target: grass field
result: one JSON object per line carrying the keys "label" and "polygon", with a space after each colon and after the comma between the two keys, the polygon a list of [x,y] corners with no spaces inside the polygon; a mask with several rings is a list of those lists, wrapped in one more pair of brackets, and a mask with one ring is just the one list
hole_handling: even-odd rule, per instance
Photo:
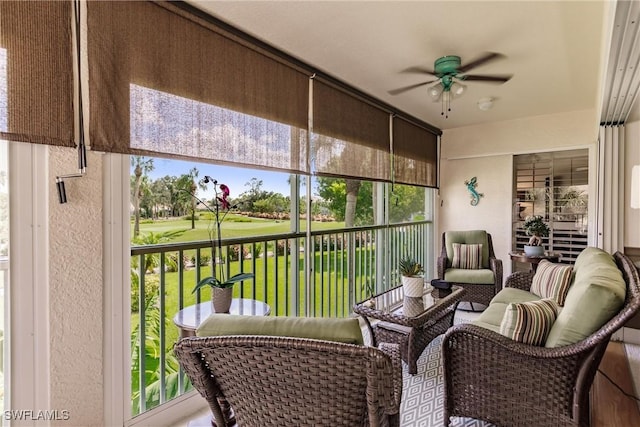
{"label": "grass field", "polygon": [[[264,255],[253,260],[244,260],[242,271],[255,273],[255,280],[234,286],[234,297],[254,298],[270,304],[272,315],[282,315],[291,314],[291,304],[289,300],[294,282],[291,276],[291,262],[296,262],[293,255],[283,256],[276,257]],[[312,315],[332,316],[345,315],[349,312],[348,299],[344,295],[349,292],[348,285],[344,279],[345,273],[344,257],[341,252],[325,253],[321,261],[319,253],[315,257],[315,282],[326,284],[322,287],[318,286],[313,291],[315,302]],[[164,311],[167,344],[169,348],[178,337],[178,330],[172,322],[173,317],[179,310],[181,299],[183,307],[197,303],[197,295],[191,292],[196,283],[196,269],[186,269],[182,277],[182,288],[181,290],[179,272],[165,272],[164,277],[165,294]],[[229,215],[222,225],[224,237],[268,236],[290,232],[290,221],[263,220]],[[208,228],[212,222],[205,220],[195,221],[196,228],[192,230],[190,220],[176,219],[140,223],[141,235],[151,232],[162,233],[182,231],[182,233],[167,240],[162,243],[210,240]],[[304,312],[306,290],[304,282],[303,254],[299,254],[296,261],[300,263],[301,276],[299,281],[300,313]],[[332,222],[314,222],[314,229],[338,229],[344,227],[344,223]],[[372,248],[357,248],[357,255],[371,257],[375,255]],[[205,288],[200,293],[200,301],[210,301],[210,288]],[[240,272],[240,262],[230,262],[230,275]],[[134,312],[131,316],[132,332],[139,322],[139,314]],[[204,278],[211,274],[209,266],[200,267],[200,277]],[[321,265],[331,265],[335,270],[333,275],[325,271],[321,271]],[[159,281],[159,274],[146,273],[145,279]],[[356,267],[355,271],[359,271],[359,262],[360,256],[356,256]],[[368,278],[357,276],[356,282],[361,283]],[[307,227],[304,221],[300,227]],[[356,294],[361,295],[361,289]]]}
{"label": "grass field", "polygon": [[[250,218],[229,213],[222,225],[222,238],[230,238],[252,236],[264,236],[291,232],[291,221],[254,218]],[[181,235],[170,241],[183,242],[209,240],[216,231],[210,229],[215,226],[215,222],[204,218],[195,221],[195,229],[191,229],[191,220],[177,219],[158,220],[151,222],[141,222],[140,227],[141,234],[152,232],[157,233],[162,233],[176,231],[184,231]],[[312,222],[312,230],[327,230],[344,228],[344,222]],[[300,220],[300,230],[306,230],[306,221]],[[131,228],[133,236],[133,222]]]}

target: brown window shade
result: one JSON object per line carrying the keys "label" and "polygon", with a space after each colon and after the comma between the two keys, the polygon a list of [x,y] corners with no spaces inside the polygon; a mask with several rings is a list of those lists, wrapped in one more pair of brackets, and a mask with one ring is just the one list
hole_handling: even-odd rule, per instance
{"label": "brown window shade", "polygon": [[310,156],[314,173],[321,175],[360,178],[383,181],[390,181],[390,156],[389,113],[342,91],[320,81],[313,80],[313,126],[311,140]]}
{"label": "brown window shade", "polygon": [[74,89],[73,78],[72,3],[68,1],[0,1],[0,138],[7,140],[65,146],[74,146],[74,116],[73,103]]}
{"label": "brown window shade", "polygon": [[94,150],[136,154],[167,154],[171,156],[307,173],[306,158],[308,107],[308,77],[300,71],[240,42],[217,27],[166,2],[88,2],[88,32],[89,82],[91,102],[90,141]]}
{"label": "brown window shade", "polygon": [[437,187],[438,145],[437,136],[431,132],[397,117],[393,118],[393,141],[394,181],[399,183],[431,187]]}

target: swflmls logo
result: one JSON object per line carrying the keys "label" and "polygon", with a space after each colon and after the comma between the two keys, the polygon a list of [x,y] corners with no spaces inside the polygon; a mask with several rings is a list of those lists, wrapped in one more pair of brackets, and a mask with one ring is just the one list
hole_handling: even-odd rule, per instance
{"label": "swflmls logo", "polygon": [[4,419],[16,421],[20,420],[27,421],[65,421],[70,419],[70,412],[67,410],[4,410]]}

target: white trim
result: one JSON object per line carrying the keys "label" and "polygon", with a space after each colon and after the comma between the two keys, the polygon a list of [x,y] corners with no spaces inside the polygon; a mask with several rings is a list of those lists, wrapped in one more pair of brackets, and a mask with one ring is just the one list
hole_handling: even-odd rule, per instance
{"label": "white trim", "polygon": [[627,327],[623,327],[622,329],[623,337],[623,341],[628,344],[631,344],[640,345],[640,329],[631,328]]}
{"label": "white trim", "polygon": [[554,148],[553,147],[537,149],[525,149],[510,151],[499,152],[481,153],[471,155],[442,158],[441,160],[453,161],[456,160],[464,160],[480,158],[504,156],[513,156],[523,154],[529,154],[553,152],[587,149],[593,146],[595,144],[581,144],[583,145],[565,146]]}
{"label": "white trim", "polygon": [[124,423],[125,427],[173,427],[208,408],[206,402],[199,393],[195,391],[191,391],[167,402],[151,410],[145,412]]}
{"label": "white trim", "polygon": [[104,416],[105,426],[121,426],[131,416],[130,401],[130,318],[127,314],[130,310],[130,300],[128,296],[129,282],[130,259],[127,255],[130,240],[129,233],[129,159],[127,155],[107,154],[103,156],[103,208],[104,246],[103,250],[104,292],[104,308],[105,318],[104,329]]}
{"label": "white trim", "polygon": [[[10,284],[14,285],[10,291],[10,350],[11,376],[9,393],[10,399],[4,409],[45,410],[50,408],[49,284],[48,199],[50,182],[48,178],[48,154],[50,149],[46,146],[12,142],[9,146],[9,175],[10,219]],[[50,425],[44,422],[37,425]]]}

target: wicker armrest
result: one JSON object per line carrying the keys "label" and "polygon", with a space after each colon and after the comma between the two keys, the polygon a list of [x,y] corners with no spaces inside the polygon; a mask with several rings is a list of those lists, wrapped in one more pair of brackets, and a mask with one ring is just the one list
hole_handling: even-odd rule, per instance
{"label": "wicker armrest", "polygon": [[[390,356],[393,372],[393,382],[392,387],[384,386],[380,392],[381,394],[387,402],[392,403],[385,408],[389,414],[394,414],[399,413],[400,404],[401,402],[403,385],[402,368],[402,362],[399,344],[387,343],[381,343],[377,346],[381,351]],[[382,386],[384,382],[380,381],[379,384]]]}
{"label": "wicker armrest", "polygon": [[490,268],[493,271],[495,280],[496,293],[502,289],[503,285],[502,286],[503,278],[503,267],[502,260],[494,257],[489,258]]}
{"label": "wicker armrest", "polygon": [[447,257],[442,255],[441,256],[437,258],[437,278],[441,280],[444,280],[444,274],[446,269],[447,261]]}
{"label": "wicker armrest", "polygon": [[574,356],[595,345],[586,340],[578,343],[566,346],[550,348],[525,344],[514,341],[507,337],[483,327],[471,324],[460,324],[452,327],[446,332],[443,341],[443,351],[454,356],[454,352],[463,350],[456,345],[449,345],[449,343],[457,340],[474,341],[474,349],[473,353],[475,357],[483,357],[478,351],[485,351],[487,356],[499,353],[503,353],[504,357],[508,357],[508,353],[521,357],[532,359],[554,359]]}
{"label": "wicker armrest", "polygon": [[528,291],[530,290],[531,285],[534,273],[530,272],[516,272],[508,276],[504,287],[510,287]]}

